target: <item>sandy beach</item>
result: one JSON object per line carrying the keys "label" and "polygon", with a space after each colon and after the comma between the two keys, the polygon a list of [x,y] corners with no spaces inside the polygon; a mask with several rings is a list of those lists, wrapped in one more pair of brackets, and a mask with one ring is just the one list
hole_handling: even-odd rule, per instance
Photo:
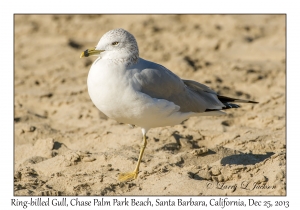
{"label": "sandy beach", "polygon": [[[286,15],[14,15],[14,22],[14,170],[14,195],[103,195],[107,196],[116,195],[286,195],[286,22]],[[117,122],[108,118],[95,107],[88,94],[86,81],[89,70],[96,57],[79,58],[81,52],[96,45],[103,34],[114,28],[123,28],[134,35],[139,46],[140,57],[161,64],[182,78],[197,81],[208,86],[221,95],[237,98],[259,101],[259,104],[240,104],[242,108],[226,110],[227,116],[217,116],[193,117],[178,125],[151,129],[148,133],[148,144],[142,160],[138,179],[127,182],[118,182],[119,173],[133,170],[137,160],[142,139],[141,129]]]}

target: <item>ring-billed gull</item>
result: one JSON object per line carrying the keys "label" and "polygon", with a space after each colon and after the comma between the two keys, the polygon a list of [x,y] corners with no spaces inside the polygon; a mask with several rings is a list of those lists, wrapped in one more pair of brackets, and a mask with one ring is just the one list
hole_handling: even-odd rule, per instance
{"label": "ring-billed gull", "polygon": [[142,157],[147,144],[146,133],[151,128],[176,125],[192,116],[225,115],[221,110],[232,108],[238,108],[239,106],[231,102],[258,103],[253,101],[236,99],[219,95],[208,87],[195,81],[182,79],[163,66],[140,58],[137,42],[133,35],[123,29],[114,29],[104,34],[95,48],[85,50],[79,57],[98,56],[91,67],[88,76],[87,82],[89,95],[95,106],[107,116],[120,122],[139,126],[142,130],[143,138],[143,142],[136,167],[133,172],[126,173],[122,173],[118,176],[120,181],[132,180],[137,178]]}

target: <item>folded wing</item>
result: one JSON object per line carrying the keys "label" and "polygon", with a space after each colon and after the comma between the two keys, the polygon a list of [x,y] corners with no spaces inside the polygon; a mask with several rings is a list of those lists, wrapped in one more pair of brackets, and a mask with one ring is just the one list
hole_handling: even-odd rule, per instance
{"label": "folded wing", "polygon": [[141,92],[148,95],[153,98],[164,99],[170,101],[179,106],[181,112],[195,112],[199,113],[204,112],[208,109],[213,110],[222,110],[222,108],[226,107],[218,98],[217,94],[212,90],[206,86],[197,82],[189,80],[182,80],[177,76],[173,73],[164,67],[158,64],[144,60],[142,60],[143,63],[138,66],[143,66],[143,69],[138,69],[137,73],[134,74],[134,80],[139,87]]}

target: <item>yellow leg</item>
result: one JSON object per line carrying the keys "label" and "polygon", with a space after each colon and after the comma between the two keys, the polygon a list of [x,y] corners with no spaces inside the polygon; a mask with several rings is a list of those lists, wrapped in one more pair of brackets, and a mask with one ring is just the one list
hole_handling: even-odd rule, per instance
{"label": "yellow leg", "polygon": [[147,144],[146,135],[143,135],[143,144],[140,150],[140,152],[137,164],[135,170],[132,172],[122,173],[120,174],[118,180],[124,182],[122,181],[127,181],[132,180],[137,178],[139,172],[139,168],[142,157]]}

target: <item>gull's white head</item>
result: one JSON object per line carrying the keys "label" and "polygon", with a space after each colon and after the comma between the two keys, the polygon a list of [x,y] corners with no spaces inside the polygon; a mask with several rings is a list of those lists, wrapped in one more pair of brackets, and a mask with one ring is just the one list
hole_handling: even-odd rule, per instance
{"label": "gull's white head", "polygon": [[139,52],[137,43],[133,35],[131,34],[127,31],[123,29],[119,28],[120,29],[114,29],[109,31],[103,35],[97,45],[94,49],[89,49],[85,51],[81,54],[81,57],[87,57],[92,55],[96,56],[100,56],[102,60],[103,59],[120,60],[135,61],[137,60],[139,56]]}

